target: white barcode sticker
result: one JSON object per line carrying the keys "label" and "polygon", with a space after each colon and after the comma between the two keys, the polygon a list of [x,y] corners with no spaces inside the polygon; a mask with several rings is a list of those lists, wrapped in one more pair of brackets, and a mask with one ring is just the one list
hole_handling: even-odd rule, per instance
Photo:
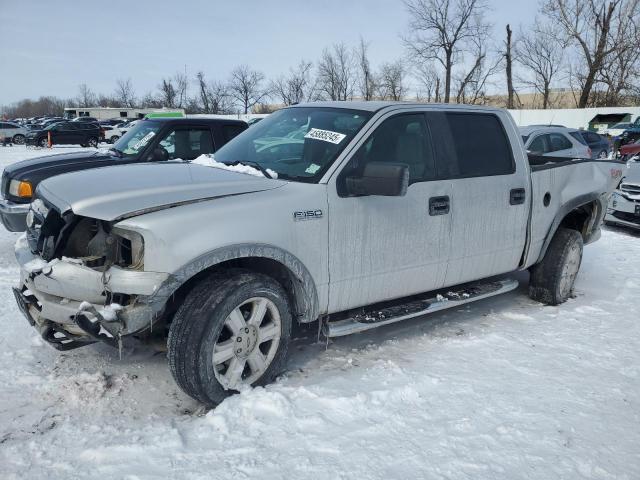
{"label": "white barcode sticker", "polygon": [[325,130],[313,128],[305,135],[305,139],[306,138],[324,141],[335,144],[339,144],[346,136],[346,135],[336,132]]}

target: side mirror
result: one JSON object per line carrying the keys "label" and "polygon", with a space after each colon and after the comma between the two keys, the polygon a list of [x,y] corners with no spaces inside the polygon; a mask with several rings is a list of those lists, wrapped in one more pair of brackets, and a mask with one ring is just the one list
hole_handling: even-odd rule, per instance
{"label": "side mirror", "polygon": [[369,162],[365,167],[362,176],[358,177],[346,177],[346,185],[349,195],[356,196],[404,196],[407,191],[409,180],[409,167],[405,164],[395,164],[379,162]]}
{"label": "side mirror", "polygon": [[150,162],[151,161],[164,161],[168,160],[169,156],[167,150],[161,147],[155,147],[149,157]]}

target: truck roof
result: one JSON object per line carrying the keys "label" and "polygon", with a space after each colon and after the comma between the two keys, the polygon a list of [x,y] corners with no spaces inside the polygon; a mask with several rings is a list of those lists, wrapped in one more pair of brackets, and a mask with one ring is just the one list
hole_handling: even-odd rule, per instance
{"label": "truck roof", "polygon": [[246,125],[246,122],[243,120],[228,118],[218,118],[196,117],[160,117],[158,118],[151,118],[139,119],[136,121],[149,121],[167,123],[192,123],[217,124],[229,124]]}
{"label": "truck roof", "polygon": [[426,107],[436,109],[440,108],[450,110],[458,109],[465,110],[471,109],[483,111],[493,111],[504,110],[497,107],[459,104],[429,103],[405,101],[321,101],[319,102],[302,103],[293,106],[293,108],[308,107],[320,107],[337,108],[376,112],[386,108]]}

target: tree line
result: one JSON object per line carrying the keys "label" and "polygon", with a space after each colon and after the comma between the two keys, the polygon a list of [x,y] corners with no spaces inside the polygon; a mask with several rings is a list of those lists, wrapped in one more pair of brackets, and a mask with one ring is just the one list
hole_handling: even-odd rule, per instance
{"label": "tree line", "polygon": [[553,108],[556,103],[554,88],[561,85],[571,92],[576,108],[637,104],[640,99],[640,0],[540,0],[533,24],[514,32],[510,25],[504,25],[504,38],[494,39],[496,28],[486,17],[490,7],[485,0],[402,0],[410,19],[402,38],[404,56],[373,67],[369,55],[370,45],[363,38],[355,47],[340,43],[326,47],[317,61],[301,60],[287,71],[271,79],[248,65],[236,66],[225,79],[208,79],[202,70],[191,76],[179,72],[161,79],[155,90],[138,96],[131,78],[119,79],[111,94],[97,94],[86,84],[79,85],[76,98],[62,100],[55,97],[22,100],[4,109],[6,115],[16,117],[61,113],[64,107],[102,106],[106,107],[183,108],[189,113],[223,114],[228,113],[268,112],[277,106],[317,100],[413,100],[429,102],[480,104],[503,102],[506,108],[520,108],[519,93],[532,91],[541,97],[541,108]]}

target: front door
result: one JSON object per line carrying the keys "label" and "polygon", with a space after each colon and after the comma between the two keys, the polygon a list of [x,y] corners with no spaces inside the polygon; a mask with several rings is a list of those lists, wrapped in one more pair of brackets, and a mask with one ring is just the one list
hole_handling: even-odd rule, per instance
{"label": "front door", "polygon": [[[450,217],[446,203],[451,194],[450,182],[437,181],[432,136],[427,126],[424,112],[411,110],[380,118],[371,135],[365,138],[341,171],[329,185],[329,312],[335,312],[439,288],[443,285],[450,248]],[[410,183],[406,195],[401,197],[367,196],[348,196],[345,177],[357,176],[367,162],[403,163],[409,165]]]}

